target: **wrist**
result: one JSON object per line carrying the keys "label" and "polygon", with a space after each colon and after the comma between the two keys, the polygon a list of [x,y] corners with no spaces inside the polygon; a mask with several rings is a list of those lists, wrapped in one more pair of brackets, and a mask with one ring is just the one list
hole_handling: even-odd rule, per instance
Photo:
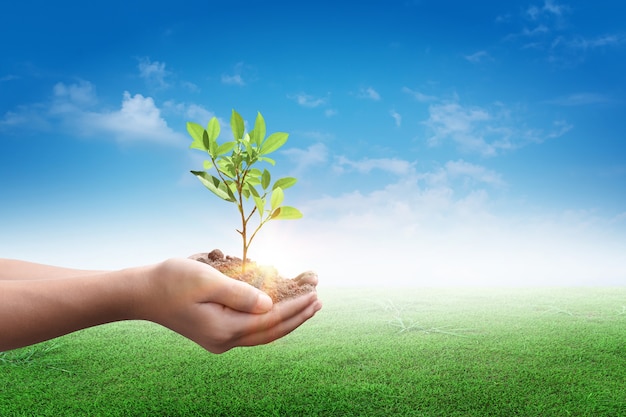
{"label": "wrist", "polygon": [[159,291],[160,285],[158,281],[160,264],[155,264],[133,268],[126,270],[123,279],[129,284],[127,289],[129,298],[128,307],[129,319],[136,320],[145,320],[154,321],[155,311],[155,306],[158,306],[160,298]]}
{"label": "wrist", "polygon": [[137,319],[146,320],[165,325],[169,320],[171,315],[186,302],[185,296],[191,291],[199,278],[195,273],[189,276],[187,269],[183,267],[185,260],[173,258],[152,265],[136,268],[134,272],[136,276],[134,280],[136,284],[133,290],[135,294],[134,313]]}

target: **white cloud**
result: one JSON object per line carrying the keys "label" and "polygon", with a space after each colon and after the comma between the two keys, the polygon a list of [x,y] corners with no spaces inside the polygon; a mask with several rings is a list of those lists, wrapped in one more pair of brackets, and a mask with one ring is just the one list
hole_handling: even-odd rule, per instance
{"label": "white cloud", "polygon": [[[570,124],[565,121],[561,120],[557,120],[552,123],[552,131],[546,132],[545,137],[547,139],[552,139],[557,138],[563,135],[572,129],[573,125]],[[540,138],[534,142],[540,142],[543,140]]]}
{"label": "white cloud", "polygon": [[429,144],[433,145],[437,145],[445,138],[450,137],[456,142],[472,150],[477,150],[486,154],[491,153],[488,145],[478,131],[477,126],[483,122],[491,119],[492,117],[486,110],[477,107],[471,108],[466,108],[457,103],[431,105],[429,108],[430,117],[425,124],[433,130],[434,134],[429,140]]}
{"label": "white cloud", "polygon": [[527,37],[531,37],[543,34],[549,33],[550,29],[544,25],[543,24],[535,27],[531,29],[527,28],[523,29],[521,34]]}
{"label": "white cloud", "polygon": [[328,117],[332,117],[338,114],[337,110],[333,109],[326,109],[324,112],[325,116]]}
{"label": "white cloud", "polygon": [[195,84],[191,82],[186,81],[182,83],[182,86],[189,91],[193,93],[196,93],[200,92],[200,88]]}
{"label": "white cloud", "polygon": [[397,127],[400,127],[402,122],[402,117],[399,113],[392,109],[390,112],[391,117],[393,118]]}
{"label": "white cloud", "polygon": [[312,96],[304,93],[298,93],[300,94],[291,95],[287,97],[294,100],[301,106],[311,108],[315,108],[326,104],[326,99]]}
{"label": "white cloud", "polygon": [[138,94],[132,95],[128,92],[124,92],[120,110],[100,113],[94,112],[83,113],[80,128],[87,134],[96,135],[112,135],[116,140],[124,142],[155,142],[165,144],[182,144],[186,140],[185,136],[172,130],[161,116],[160,110],[155,104],[152,98]]}
{"label": "white cloud", "polygon": [[[49,112],[60,120],[65,128],[75,133],[85,136],[111,137],[120,142],[154,142],[163,144],[178,145],[187,140],[182,134],[175,132],[170,128],[152,98],[138,94],[132,95],[128,92],[124,92],[120,109],[113,111],[93,111],[88,109],[97,103],[95,87],[87,81],[81,81],[77,84],[66,85],[58,82],[54,87],[54,99]],[[190,106],[187,110],[197,114],[202,113],[200,107]]]}
{"label": "white cloud", "polygon": [[[626,211],[623,212],[616,215],[612,218],[610,220],[610,224],[613,225],[622,225],[622,226],[626,225]],[[626,174],[626,169],[622,166],[622,176],[625,172]]]}
{"label": "white cloud", "polygon": [[587,57],[595,51],[601,48],[603,53],[607,50],[620,47],[626,44],[626,35],[620,34],[608,34],[592,37],[583,36],[575,34],[564,34],[553,38],[549,44],[545,42],[538,45],[538,49],[545,50],[548,52],[547,61],[558,66],[571,67],[584,62]]}
{"label": "white cloud", "polygon": [[295,164],[294,172],[299,173],[313,166],[324,164],[328,159],[328,148],[322,143],[315,143],[306,148],[307,149],[292,148],[284,150],[281,153],[289,157],[291,163]]}
{"label": "white cloud", "polygon": [[294,136],[296,135],[307,138],[312,139],[318,142],[325,142],[330,140],[335,137],[332,133],[317,131],[297,131],[299,132],[294,132]]}
{"label": "white cloud", "polygon": [[533,5],[534,6],[529,6],[529,7],[526,11],[526,13],[530,19],[534,20],[537,19],[541,12],[539,8],[537,6]]}
{"label": "white cloud", "polygon": [[[461,254],[461,244],[453,241],[456,228],[470,229],[492,218],[486,209],[488,200],[487,193],[479,189],[469,191],[458,196],[449,183],[445,181],[429,185],[430,173],[412,173],[399,176],[398,180],[380,189],[365,193],[356,190],[337,196],[326,196],[299,204],[305,215],[302,228],[294,226],[293,234],[278,230],[276,238],[268,237],[276,250],[285,255],[296,265],[309,265],[317,270],[322,280],[329,285],[345,284],[362,285],[433,285],[440,276],[455,280],[467,276],[467,271],[458,277],[444,265],[463,261],[454,258]],[[384,161],[363,161],[355,165],[366,171],[390,165]],[[412,170],[409,163],[400,164],[403,175]],[[283,247],[282,241],[289,242],[289,247]],[[440,262],[439,273],[433,274]]]}
{"label": "white cloud", "polygon": [[602,94],[586,92],[581,93],[575,93],[565,96],[558,97],[554,99],[546,101],[546,103],[558,105],[563,106],[579,106],[599,104],[608,104],[615,103],[615,100],[608,96]]}
{"label": "white cloud", "polygon": [[197,123],[206,125],[210,119],[216,115],[212,112],[199,105],[192,104],[186,107],[185,115],[188,119],[193,120],[197,120]]}
{"label": "white cloud", "polygon": [[429,118],[424,123],[433,133],[427,142],[431,146],[437,146],[447,140],[452,140],[462,151],[479,154],[490,157],[525,146],[529,143],[540,143],[548,139],[560,137],[573,127],[562,120],[554,123],[551,130],[547,131],[528,129],[524,130],[517,128],[510,118],[510,111],[502,105],[498,105],[491,109],[482,108],[477,106],[463,106],[456,102],[429,105]]}
{"label": "white cloud", "polygon": [[557,4],[555,1],[551,0],[545,0],[544,5],[542,10],[548,13],[550,13],[557,16],[561,16],[562,15],[566,12],[570,10],[570,7],[566,5],[561,4]]}
{"label": "white cloud", "polygon": [[0,77],[0,82],[6,82],[19,79],[21,78],[17,76],[12,74],[7,74],[7,75]]}
{"label": "white cloud", "polygon": [[500,174],[492,170],[490,170],[482,166],[466,162],[462,160],[456,161],[448,161],[445,165],[445,171],[449,177],[453,179],[458,178],[464,178],[465,180],[469,180],[473,183],[481,183],[497,187],[502,187],[506,185]]}
{"label": "white cloud", "polygon": [[244,80],[242,79],[241,74],[234,74],[232,75],[222,75],[221,79],[222,83],[230,85],[235,85],[244,86],[245,84]]}
{"label": "white cloud", "polygon": [[[116,140],[120,142],[148,142],[178,146],[188,142],[186,135],[176,132],[169,126],[160,109],[152,98],[139,94],[132,95],[127,91],[123,93],[121,105],[118,110],[103,110],[98,107],[99,102],[94,84],[80,79],[77,83],[67,84],[60,82],[54,85],[52,91],[52,99],[46,103],[37,103],[20,107],[4,114],[0,121],[0,129],[7,130],[25,126],[32,130],[47,131],[51,129],[81,137],[93,137]],[[214,114],[201,106],[194,104],[177,103],[168,101],[162,105],[166,111],[205,124]]]}
{"label": "white cloud", "polygon": [[499,15],[497,16],[495,20],[498,23],[503,23],[508,22],[510,21],[512,16],[511,13],[505,13],[507,14]]}
{"label": "white cloud", "polygon": [[507,41],[522,41],[521,49],[547,54],[545,58],[549,63],[559,66],[570,67],[579,64],[585,60],[587,52],[600,48],[615,48],[626,44],[626,36],[622,33],[607,33],[599,35],[586,34],[582,35],[573,31],[574,26],[567,23],[567,18],[574,11],[570,6],[551,0],[547,0],[541,5],[533,5],[527,8],[522,15],[520,30],[503,37]]}
{"label": "white cloud", "polygon": [[357,161],[353,161],[343,156],[339,156],[336,161],[336,164],[334,168],[336,172],[344,172],[346,169],[355,171],[366,174],[374,170],[378,170],[388,172],[400,176],[410,175],[414,173],[414,164],[407,161],[395,158],[365,158]]}
{"label": "white cloud", "polygon": [[167,144],[179,144],[186,140],[183,135],[173,131],[168,125],[152,98],[138,94],[132,95],[128,92],[124,92],[120,110],[111,111],[94,111],[88,109],[98,103],[94,85],[86,81],[81,81],[77,84],[66,85],[58,82],[53,88],[54,98],[48,109],[47,116],[51,116],[60,122],[64,128],[76,134],[87,136],[111,137],[119,141],[128,142],[143,141]]}
{"label": "white cloud", "polygon": [[[510,33],[503,38],[504,41],[510,41],[512,42],[520,40],[523,42],[522,49],[544,49],[548,47],[549,42],[548,42],[552,29],[543,23],[539,24],[533,22],[534,26],[530,27],[524,25],[521,31]],[[529,38],[532,38],[532,42],[529,42]]]}
{"label": "white cloud", "polygon": [[564,5],[562,4],[558,4],[555,2],[550,0],[546,0],[543,6],[543,10],[544,10],[549,13],[559,16],[563,15],[563,13],[568,11],[570,10],[569,6]]}
{"label": "white cloud", "polygon": [[375,89],[371,87],[366,87],[368,88],[361,88],[357,96],[358,98],[374,100],[374,101],[378,101],[381,99],[380,95]]}
{"label": "white cloud", "polygon": [[563,16],[566,12],[570,11],[570,7],[566,5],[560,4],[554,1],[550,0],[545,0],[543,6],[540,7],[535,5],[532,5],[527,8],[525,13],[527,17],[532,20],[536,20],[544,18],[555,17],[559,17]]}
{"label": "white cloud", "polygon": [[22,107],[17,109],[17,111],[10,111],[6,112],[0,120],[0,127],[8,128],[23,125],[33,118],[28,114],[28,110]]}
{"label": "white cloud", "polygon": [[6,113],[0,120],[0,126],[8,129],[25,126],[29,129],[43,131],[49,130],[59,122],[70,129],[75,128],[80,124],[83,113],[98,102],[94,85],[87,81],[79,80],[78,83],[68,85],[60,82],[53,86],[52,97],[51,101],[46,103],[36,103],[20,106],[13,110]]}
{"label": "white cloud", "polygon": [[[276,266],[283,276],[292,277],[306,270],[314,270],[319,274],[321,288],[350,285],[357,286],[521,286],[589,285],[593,286],[624,285],[626,278],[626,235],[609,232],[619,221],[624,226],[624,212],[611,218],[609,223],[592,212],[566,211],[550,217],[544,216],[495,214],[492,208],[494,201],[490,186],[498,187],[497,172],[457,159],[431,171],[400,176],[390,183],[368,192],[355,189],[347,193],[314,197],[292,203],[304,212],[304,218],[296,222],[271,222],[257,239],[251,255],[254,259]],[[124,212],[122,217],[130,219],[128,224],[116,221],[112,231],[110,224],[93,224],[89,215],[78,219],[68,215],[64,223],[47,219],[42,228],[35,228],[40,239],[32,239],[33,234],[16,233],[17,240],[4,244],[0,251],[11,257],[39,257],[35,261],[89,268],[119,268],[156,262],[171,256],[187,256],[206,245],[206,235],[197,232],[199,227],[221,237],[219,245],[226,253],[238,254],[240,241],[227,223],[214,224],[211,219],[228,217],[231,209],[221,205],[211,209],[212,216],[199,222],[179,221],[181,216],[160,216],[154,210],[137,221]],[[299,154],[303,160],[324,154],[323,147],[313,146]],[[93,231],[78,245],[71,228]],[[39,243],[51,240],[58,242],[51,248]],[[98,246],[100,256],[94,256],[93,246]],[[464,186],[464,178],[471,178],[470,186]],[[70,229],[71,234],[57,232]]]}
{"label": "white cloud", "polygon": [[[591,38],[577,36],[570,40],[563,41],[567,47],[575,49],[586,50],[604,47],[611,47],[626,44],[626,35],[612,34],[608,34],[604,35]],[[552,46],[557,46],[557,41],[561,41],[563,40],[558,38]]]}
{"label": "white cloud", "polygon": [[427,102],[438,101],[438,97],[432,96],[427,95],[415,90],[413,90],[407,87],[403,87],[401,91],[412,96],[418,101],[421,102]]}
{"label": "white cloud", "polygon": [[189,121],[205,125],[211,118],[215,116],[214,112],[208,110],[202,106],[193,103],[189,104],[170,100],[163,103],[163,110],[168,113],[177,115],[183,117]]}
{"label": "white cloud", "polygon": [[145,57],[145,58],[140,59],[139,65],[140,77],[144,79],[151,86],[160,88],[164,88],[169,87],[165,79],[170,73],[165,69],[166,64],[161,62],[156,61],[152,62],[149,58]]}
{"label": "white cloud", "polygon": [[182,112],[185,118],[189,120],[197,123],[202,125],[206,125],[215,115],[212,111],[208,110],[202,106],[193,103],[191,104],[179,104],[179,112]]}
{"label": "white cloud", "polygon": [[469,55],[465,55],[464,58],[468,61],[472,63],[478,63],[482,61],[487,60],[491,58],[489,54],[486,51],[482,50],[480,51],[479,51]]}
{"label": "white cloud", "polygon": [[95,86],[87,81],[81,80],[76,84],[67,85],[60,82],[53,87],[54,100],[50,108],[50,113],[55,114],[59,114],[69,112],[79,112],[96,104],[97,100]]}
{"label": "white cloud", "polygon": [[232,85],[245,86],[246,82],[243,77],[242,74],[244,70],[244,63],[239,61],[234,67],[232,74],[223,74],[221,77],[221,81],[223,84]]}
{"label": "white cloud", "polygon": [[446,190],[450,193],[450,197],[454,194],[459,195],[465,193],[473,194],[474,198],[478,195],[483,195],[487,188],[497,190],[506,188],[507,184],[503,179],[501,174],[483,166],[467,162],[462,160],[450,161],[446,162],[443,166],[424,173],[418,173],[417,178],[423,182],[424,189]]}
{"label": "white cloud", "polygon": [[[308,268],[318,271],[322,287],[339,285],[400,286],[482,285],[486,286],[615,285],[626,280],[626,259],[620,255],[626,248],[626,240],[617,233],[608,238],[604,234],[612,225],[585,212],[563,213],[551,218],[545,217],[498,215],[491,210],[494,201],[488,190],[501,187],[504,182],[496,171],[462,161],[449,161],[440,168],[431,171],[400,176],[396,181],[367,193],[355,190],[339,195],[328,195],[296,204],[304,213],[303,221],[292,223],[278,223],[269,228],[256,244],[268,249],[262,253],[290,277]],[[365,171],[379,164],[361,161],[360,167]]]}

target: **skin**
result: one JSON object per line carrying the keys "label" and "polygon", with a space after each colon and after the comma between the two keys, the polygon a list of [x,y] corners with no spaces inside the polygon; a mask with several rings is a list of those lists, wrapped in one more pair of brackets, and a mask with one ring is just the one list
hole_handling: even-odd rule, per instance
{"label": "skin", "polygon": [[315,292],[275,304],[261,291],[245,283],[228,278],[208,265],[188,259],[170,259],[157,264],[114,271],[89,271],[57,267],[16,260],[0,259],[0,352],[33,344],[82,329],[111,322],[125,320],[148,320],[164,326],[186,337],[212,353],[222,353],[238,346],[251,346],[269,343],[288,334],[314,315],[322,306]]}

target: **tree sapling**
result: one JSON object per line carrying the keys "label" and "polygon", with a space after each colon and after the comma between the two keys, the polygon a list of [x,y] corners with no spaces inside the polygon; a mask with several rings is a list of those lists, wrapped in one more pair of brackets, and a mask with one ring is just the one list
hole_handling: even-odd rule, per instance
{"label": "tree sapling", "polygon": [[[284,146],[289,134],[281,132],[274,133],[266,137],[266,125],[261,113],[257,114],[253,130],[245,132],[244,119],[233,109],[230,122],[234,140],[220,144],[216,141],[220,133],[220,124],[215,116],[209,121],[206,129],[200,125],[192,122],[187,122],[187,130],[193,140],[191,147],[208,153],[210,160],[204,160],[204,171],[191,171],[201,182],[204,186],[221,199],[236,204],[241,220],[241,228],[236,231],[241,235],[243,243],[242,272],[245,272],[248,250],[253,240],[261,228],[270,220],[287,219],[297,219],[302,217],[302,213],[296,208],[283,205],[285,189],[294,185],[297,180],[292,177],[284,177],[272,182],[272,175],[265,167],[262,171],[254,166],[261,161],[274,166],[276,161],[266,156]],[[260,216],[256,228],[250,223],[255,211]],[[209,174],[213,169],[216,175]],[[251,197],[254,204],[250,203]]]}

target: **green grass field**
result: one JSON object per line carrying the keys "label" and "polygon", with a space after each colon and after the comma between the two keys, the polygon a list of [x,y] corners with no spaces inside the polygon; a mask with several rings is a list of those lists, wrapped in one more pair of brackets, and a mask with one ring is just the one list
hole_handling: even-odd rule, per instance
{"label": "green grass field", "polygon": [[212,355],[168,330],[146,322],[124,322],[89,329],[31,347],[0,354],[0,416],[59,416],[70,415],[117,416],[525,416],[626,416],[626,287],[616,288],[518,289],[388,289],[380,290],[320,289],[324,307],[315,318],[285,338],[266,346],[233,350],[222,355]]}

